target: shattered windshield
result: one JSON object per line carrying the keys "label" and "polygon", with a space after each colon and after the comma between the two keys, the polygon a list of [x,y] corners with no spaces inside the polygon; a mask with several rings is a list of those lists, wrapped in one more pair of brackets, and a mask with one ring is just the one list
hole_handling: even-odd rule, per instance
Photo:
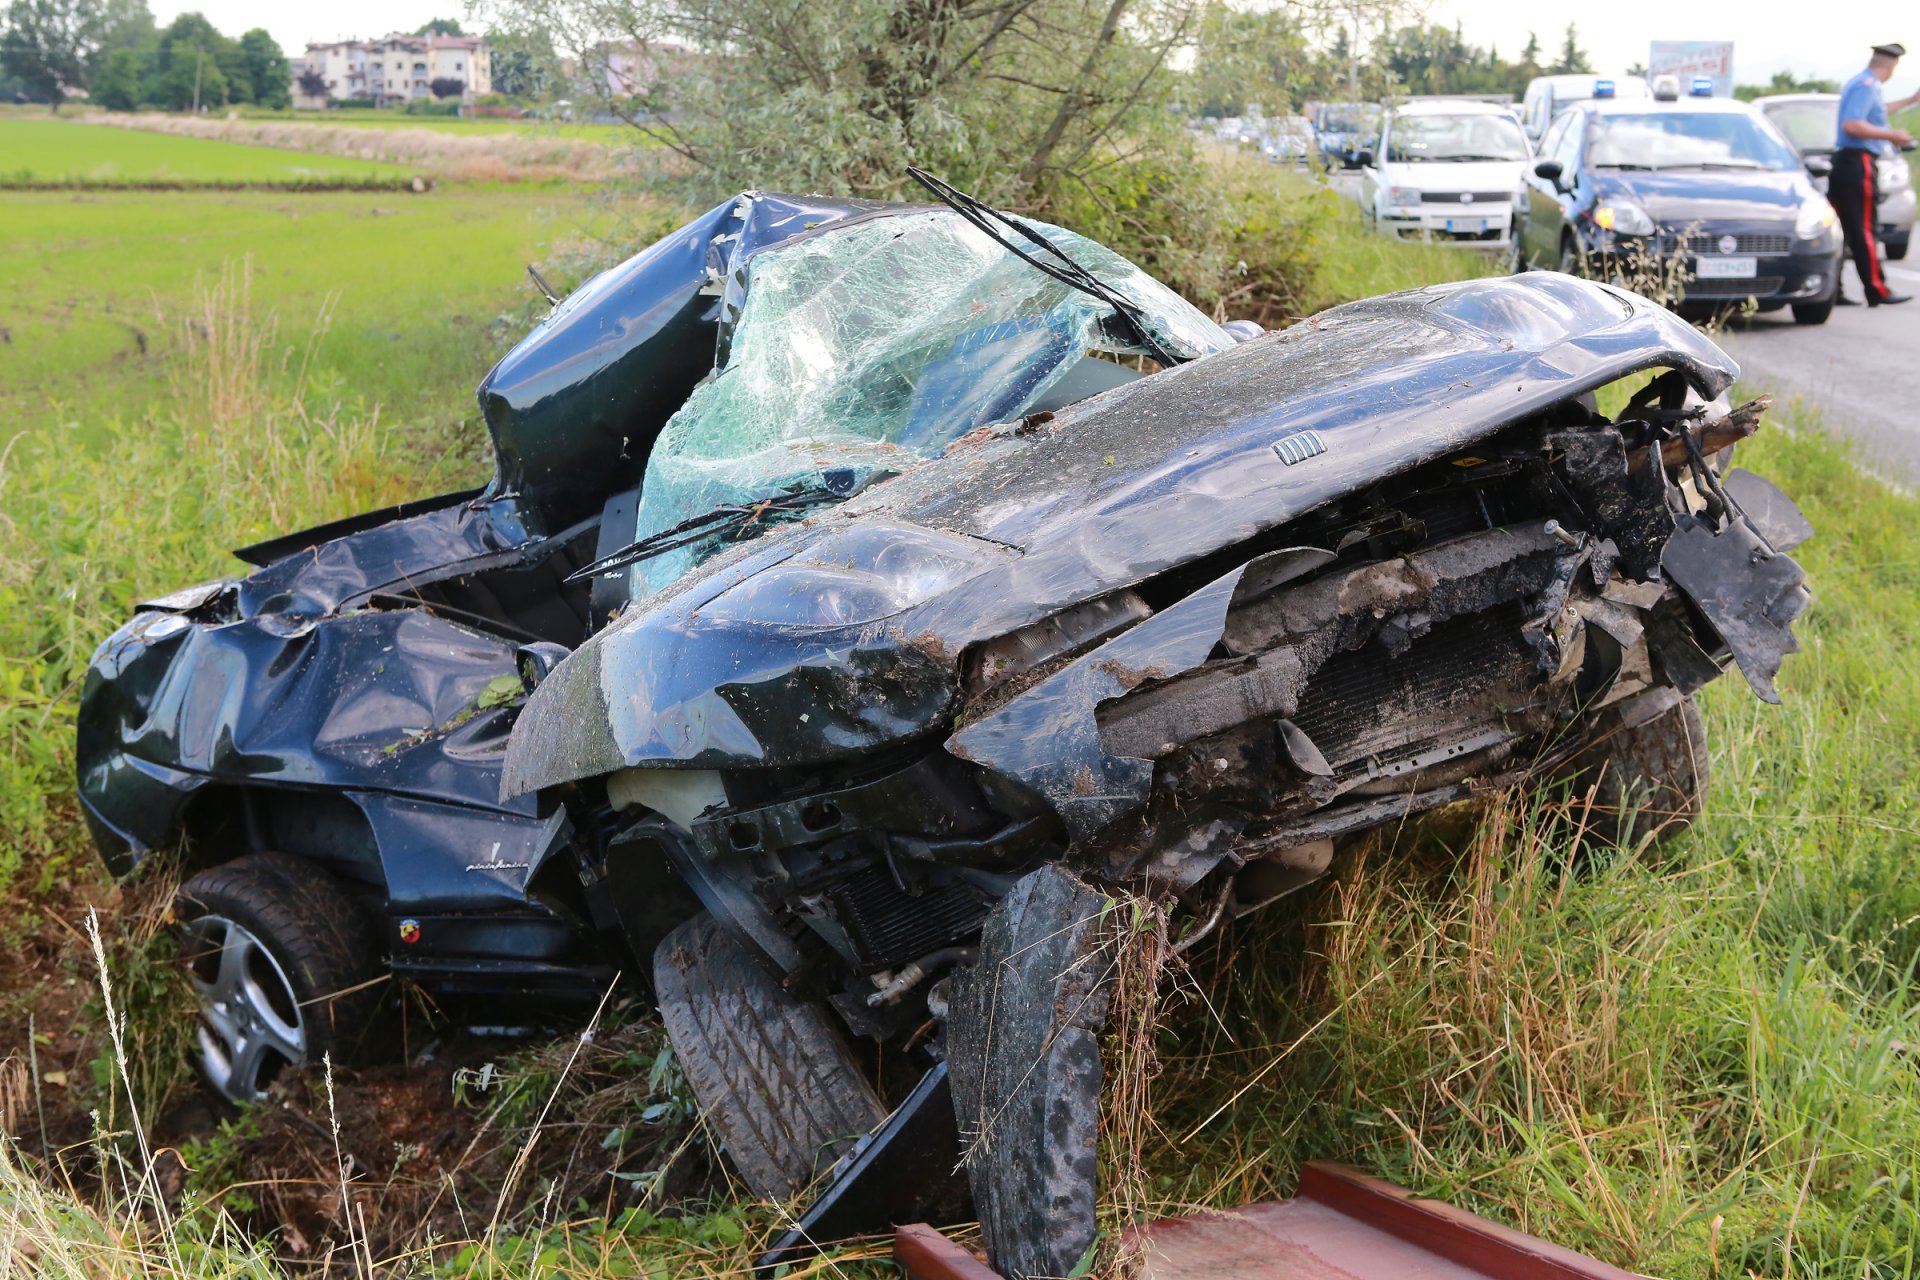
{"label": "shattered windshield", "polygon": [[[642,542],[725,506],[751,506],[784,493],[825,488],[851,493],[878,474],[904,472],[975,427],[1020,417],[1085,360],[1149,354],[1102,300],[1036,269],[950,210],[936,209],[861,220],[756,253],[746,261],[744,298],[721,364],[669,420],[651,451],[641,491],[635,538]],[[1031,225],[1138,310],[1151,338],[1170,354],[1192,359],[1229,347],[1233,339],[1205,316],[1125,259],[1088,238],[1034,221]],[[655,594],[743,529],[736,523],[710,537],[683,543],[633,566],[633,598]]]}

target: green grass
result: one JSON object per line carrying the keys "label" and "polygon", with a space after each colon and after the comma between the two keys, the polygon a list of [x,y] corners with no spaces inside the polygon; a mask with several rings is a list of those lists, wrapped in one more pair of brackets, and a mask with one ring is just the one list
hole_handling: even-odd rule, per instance
{"label": "green grass", "polygon": [[69,121],[11,115],[0,118],[0,184],[271,184],[288,185],[405,180],[413,171],[400,165],[94,126]]}
{"label": "green grass", "polygon": [[[492,332],[499,313],[532,297],[524,267],[550,261],[545,247],[583,225],[578,204],[566,196],[451,188],[428,193],[12,193],[0,226],[0,319],[10,337],[0,348],[0,409],[19,422],[97,436],[107,417],[139,415],[174,396],[173,378],[186,342],[196,285],[215,279],[226,262],[251,257],[256,315],[277,325],[277,358],[291,360],[325,316],[311,371],[312,387],[333,396],[379,401],[390,415],[458,420],[472,412],[470,393],[502,335]],[[120,130],[55,126],[131,143],[183,141]]]}

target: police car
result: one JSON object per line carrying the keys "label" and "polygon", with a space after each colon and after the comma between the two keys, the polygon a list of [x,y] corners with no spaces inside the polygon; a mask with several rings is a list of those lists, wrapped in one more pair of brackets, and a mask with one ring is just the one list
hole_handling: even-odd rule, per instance
{"label": "police car", "polygon": [[1517,214],[1513,268],[1536,266],[1624,281],[1646,289],[1649,277],[1676,282],[1683,310],[1712,310],[1753,300],[1762,311],[1791,306],[1796,321],[1815,325],[1828,319],[1837,294],[1843,240],[1833,209],[1814,186],[1798,152],[1762,114],[1745,104],[1711,97],[1711,81],[1696,79],[1686,97],[1665,77],[1650,100],[1605,95],[1571,106],[1556,117],[1543,136]]}

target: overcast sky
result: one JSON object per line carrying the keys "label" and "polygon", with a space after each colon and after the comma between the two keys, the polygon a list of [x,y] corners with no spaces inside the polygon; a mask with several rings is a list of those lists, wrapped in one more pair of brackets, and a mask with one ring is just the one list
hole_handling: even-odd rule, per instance
{"label": "overcast sky", "polygon": [[[1603,6],[1555,0],[1428,0],[1428,17],[1442,23],[1462,22],[1467,39],[1474,44],[1496,43],[1502,55],[1515,57],[1533,29],[1548,52],[1557,49],[1569,18],[1579,22],[1581,40],[1601,70],[1619,71],[1645,60],[1650,39],[1734,40],[1736,80],[1760,82],[1779,70],[1842,79],[1862,67],[1873,43],[1898,40],[1920,50],[1920,7],[1883,0],[1832,0],[1817,6],[1749,0],[1611,0]],[[415,29],[434,16],[465,17],[465,0],[201,0],[179,5],[160,0],[152,6],[162,24],[184,10],[198,9],[229,35],[264,25],[291,55],[311,42]],[[1894,83],[1902,95],[1920,85],[1920,55],[1907,60]]]}

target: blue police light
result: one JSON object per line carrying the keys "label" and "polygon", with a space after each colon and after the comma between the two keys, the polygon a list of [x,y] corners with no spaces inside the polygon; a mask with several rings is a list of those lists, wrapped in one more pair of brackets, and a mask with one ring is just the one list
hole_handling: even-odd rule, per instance
{"label": "blue police light", "polygon": [[1698,97],[1712,97],[1714,85],[1712,78],[1707,76],[1694,76],[1690,83],[1690,95]]}
{"label": "blue police light", "polygon": [[1615,96],[1615,82],[1610,79],[1599,79],[1594,82],[1593,93],[1594,98],[1610,98]]}

